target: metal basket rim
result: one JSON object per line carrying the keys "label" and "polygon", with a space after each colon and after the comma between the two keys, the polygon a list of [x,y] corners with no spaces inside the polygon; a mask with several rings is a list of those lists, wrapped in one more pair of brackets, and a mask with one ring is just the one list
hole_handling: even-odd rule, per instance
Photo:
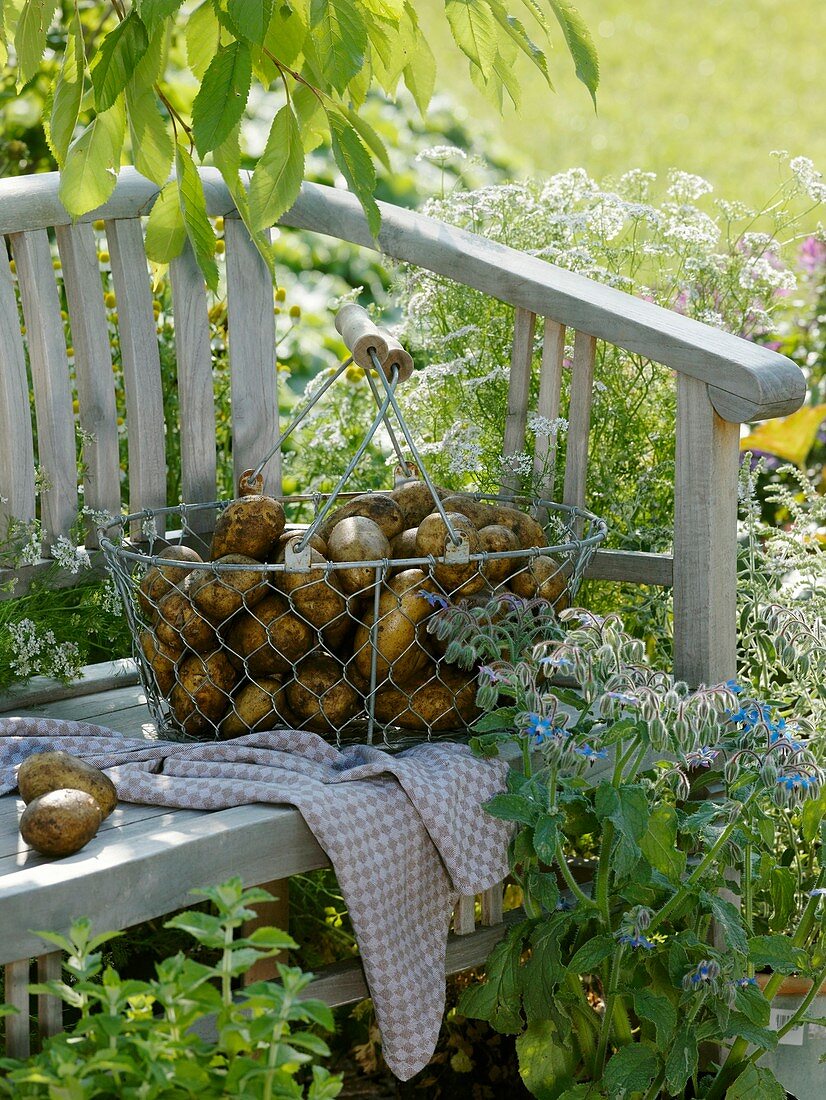
{"label": "metal basket rim", "polygon": [[[476,493],[464,494],[478,501],[496,501],[513,505],[517,501],[527,501],[530,505],[565,513],[574,518],[587,520],[596,527],[592,534],[549,546],[498,552],[486,551],[468,555],[468,562],[533,558],[555,554],[581,552],[602,542],[607,534],[607,522],[585,508],[521,494],[514,495]],[[206,509],[225,508],[240,497],[229,500],[190,504],[183,503],[121,515],[98,527],[99,544],[105,554],[141,565],[170,565],[170,559],[129,549],[111,540],[106,533],[115,528],[123,530],[131,524],[173,514],[185,519],[187,513]],[[440,555],[416,558],[396,558],[322,563],[311,567],[314,571],[321,569],[326,573],[355,568],[392,568],[401,564],[411,568],[439,564],[456,564]],[[182,567],[194,572],[209,571],[215,573],[238,571],[239,563],[221,563],[214,561],[182,562]],[[282,572],[286,570],[285,562],[252,562],[242,567],[249,572]],[[319,494],[301,494],[276,499],[283,503],[312,503],[318,500]],[[356,495],[390,495],[390,490],[375,490]]]}

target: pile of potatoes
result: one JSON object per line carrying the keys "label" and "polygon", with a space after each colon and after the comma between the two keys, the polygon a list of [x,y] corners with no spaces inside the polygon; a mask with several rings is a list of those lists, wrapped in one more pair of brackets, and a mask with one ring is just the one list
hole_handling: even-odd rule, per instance
{"label": "pile of potatoes", "polygon": [[[427,633],[427,621],[442,601],[479,600],[501,592],[548,599],[559,609],[565,599],[566,578],[559,562],[549,556],[515,559],[497,557],[504,552],[548,546],[544,530],[533,518],[511,506],[480,503],[471,496],[438,490],[444,510],[473,555],[486,550],[492,556],[483,561],[459,563],[444,560],[450,536],[425,483],[411,480],[389,493],[358,495],[331,512],[312,537],[309,571],[291,571],[284,563],[290,542],[294,550],[302,531],[288,528],[282,505],[244,475],[240,497],[223,511],[216,524],[207,558],[224,570],[192,568],[204,559],[187,546],[169,546],[143,576],[137,594],[142,654],[178,728],[192,737],[233,738],[255,730],[288,726],[336,737],[351,720],[366,717],[374,655],[371,633],[375,624],[375,718],[379,724],[420,732],[464,728],[477,717],[475,673],[449,666],[443,657],[446,646]],[[377,562],[395,561],[376,591]],[[406,559],[429,558],[427,565],[406,567]]]}

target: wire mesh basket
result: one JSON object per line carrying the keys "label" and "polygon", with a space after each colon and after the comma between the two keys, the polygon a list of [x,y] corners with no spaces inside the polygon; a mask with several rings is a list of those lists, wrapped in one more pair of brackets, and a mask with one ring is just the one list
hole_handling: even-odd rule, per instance
{"label": "wire mesh basket", "polygon": [[[587,511],[541,499],[450,492],[432,484],[394,398],[396,385],[408,367],[403,350],[353,306],[345,308],[358,326],[336,323],[366,374],[378,406],[377,417],[335,489],[329,495],[301,494],[277,500],[263,495],[262,467],[349,362],[344,364],[282,434],[258,468],[241,476],[238,499],[149,510],[117,518],[99,529],[100,544],[125,608],[133,639],[134,653],[151,715],[163,736],[225,740],[259,730],[283,727],[313,730],[332,740],[396,741],[464,732],[476,717],[476,670],[458,667],[434,626],[444,607],[503,606],[521,601],[558,610],[569,604],[606,529],[602,520]],[[400,476],[394,489],[353,495],[344,491],[352,471],[381,423],[386,428],[400,458]],[[404,455],[388,418],[392,407],[413,460]],[[372,362],[384,391],[382,395],[368,367]]]}

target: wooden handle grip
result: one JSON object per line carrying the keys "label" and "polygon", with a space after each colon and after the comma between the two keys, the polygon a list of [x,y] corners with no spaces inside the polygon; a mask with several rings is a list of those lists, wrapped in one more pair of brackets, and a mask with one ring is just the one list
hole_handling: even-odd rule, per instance
{"label": "wooden handle grip", "polygon": [[406,381],[413,372],[413,358],[392,335],[385,329],[379,327],[378,332],[383,337],[388,348],[388,356],[382,360],[382,370],[389,380],[392,376],[392,369],[394,365],[398,368],[398,379],[399,383]]}
{"label": "wooden handle grip", "polygon": [[335,319],[335,326],[352,355],[354,362],[366,370],[373,369],[374,365],[369,353],[372,347],[381,363],[387,359],[389,349],[386,341],[363,308],[354,303],[348,303],[339,310]]}

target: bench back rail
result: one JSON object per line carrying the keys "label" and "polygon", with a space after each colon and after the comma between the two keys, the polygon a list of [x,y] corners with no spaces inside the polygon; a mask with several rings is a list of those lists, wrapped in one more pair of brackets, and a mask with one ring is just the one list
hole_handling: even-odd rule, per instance
{"label": "bench back rail", "polygon": [[[785,357],[521,253],[406,210],[384,205],[380,238],[374,242],[355,198],[334,189],[307,184],[282,224],[316,231],[371,248],[481,290],[514,306],[514,328],[503,452],[508,456],[524,450],[535,334],[542,331],[543,345],[537,412],[553,420],[560,413],[565,339],[573,342],[563,503],[584,506],[597,339],[606,340],[671,368],[677,375],[674,556],[601,551],[592,566],[593,576],[646,584],[673,584],[675,605],[675,671],[690,682],[721,680],[734,675],[736,489],[739,422],[781,415],[800,407],[806,389],[801,371]],[[73,225],[57,199],[57,177],[43,176],[0,183],[0,234],[7,237],[16,268],[22,318],[5,249],[0,248],[0,492],[2,511],[25,521],[38,514],[33,465],[41,469],[40,506],[45,555],[59,536],[68,537],[78,512],[74,409],[83,438],[83,500],[90,508],[118,512],[121,506],[117,410],[92,218],[103,218],[116,298],[128,435],[129,511],[158,508],[166,505],[166,432],[180,433],[183,499],[196,504],[216,497],[215,415],[205,286],[189,246],[171,265],[180,423],[165,425],[160,360],[142,223],[158,190],[132,169],[124,169],[110,202]],[[278,420],[278,400],[272,282],[217,171],[202,169],[210,215],[224,217],[234,476],[256,463]],[[72,393],[57,278],[63,279],[72,337],[77,401]],[[535,466],[553,485],[554,443],[546,437],[536,445]],[[266,468],[267,491],[279,494],[282,470],[277,459]],[[29,409],[26,351],[37,423],[36,457]],[[61,264],[54,266],[48,232],[54,228]]]}

